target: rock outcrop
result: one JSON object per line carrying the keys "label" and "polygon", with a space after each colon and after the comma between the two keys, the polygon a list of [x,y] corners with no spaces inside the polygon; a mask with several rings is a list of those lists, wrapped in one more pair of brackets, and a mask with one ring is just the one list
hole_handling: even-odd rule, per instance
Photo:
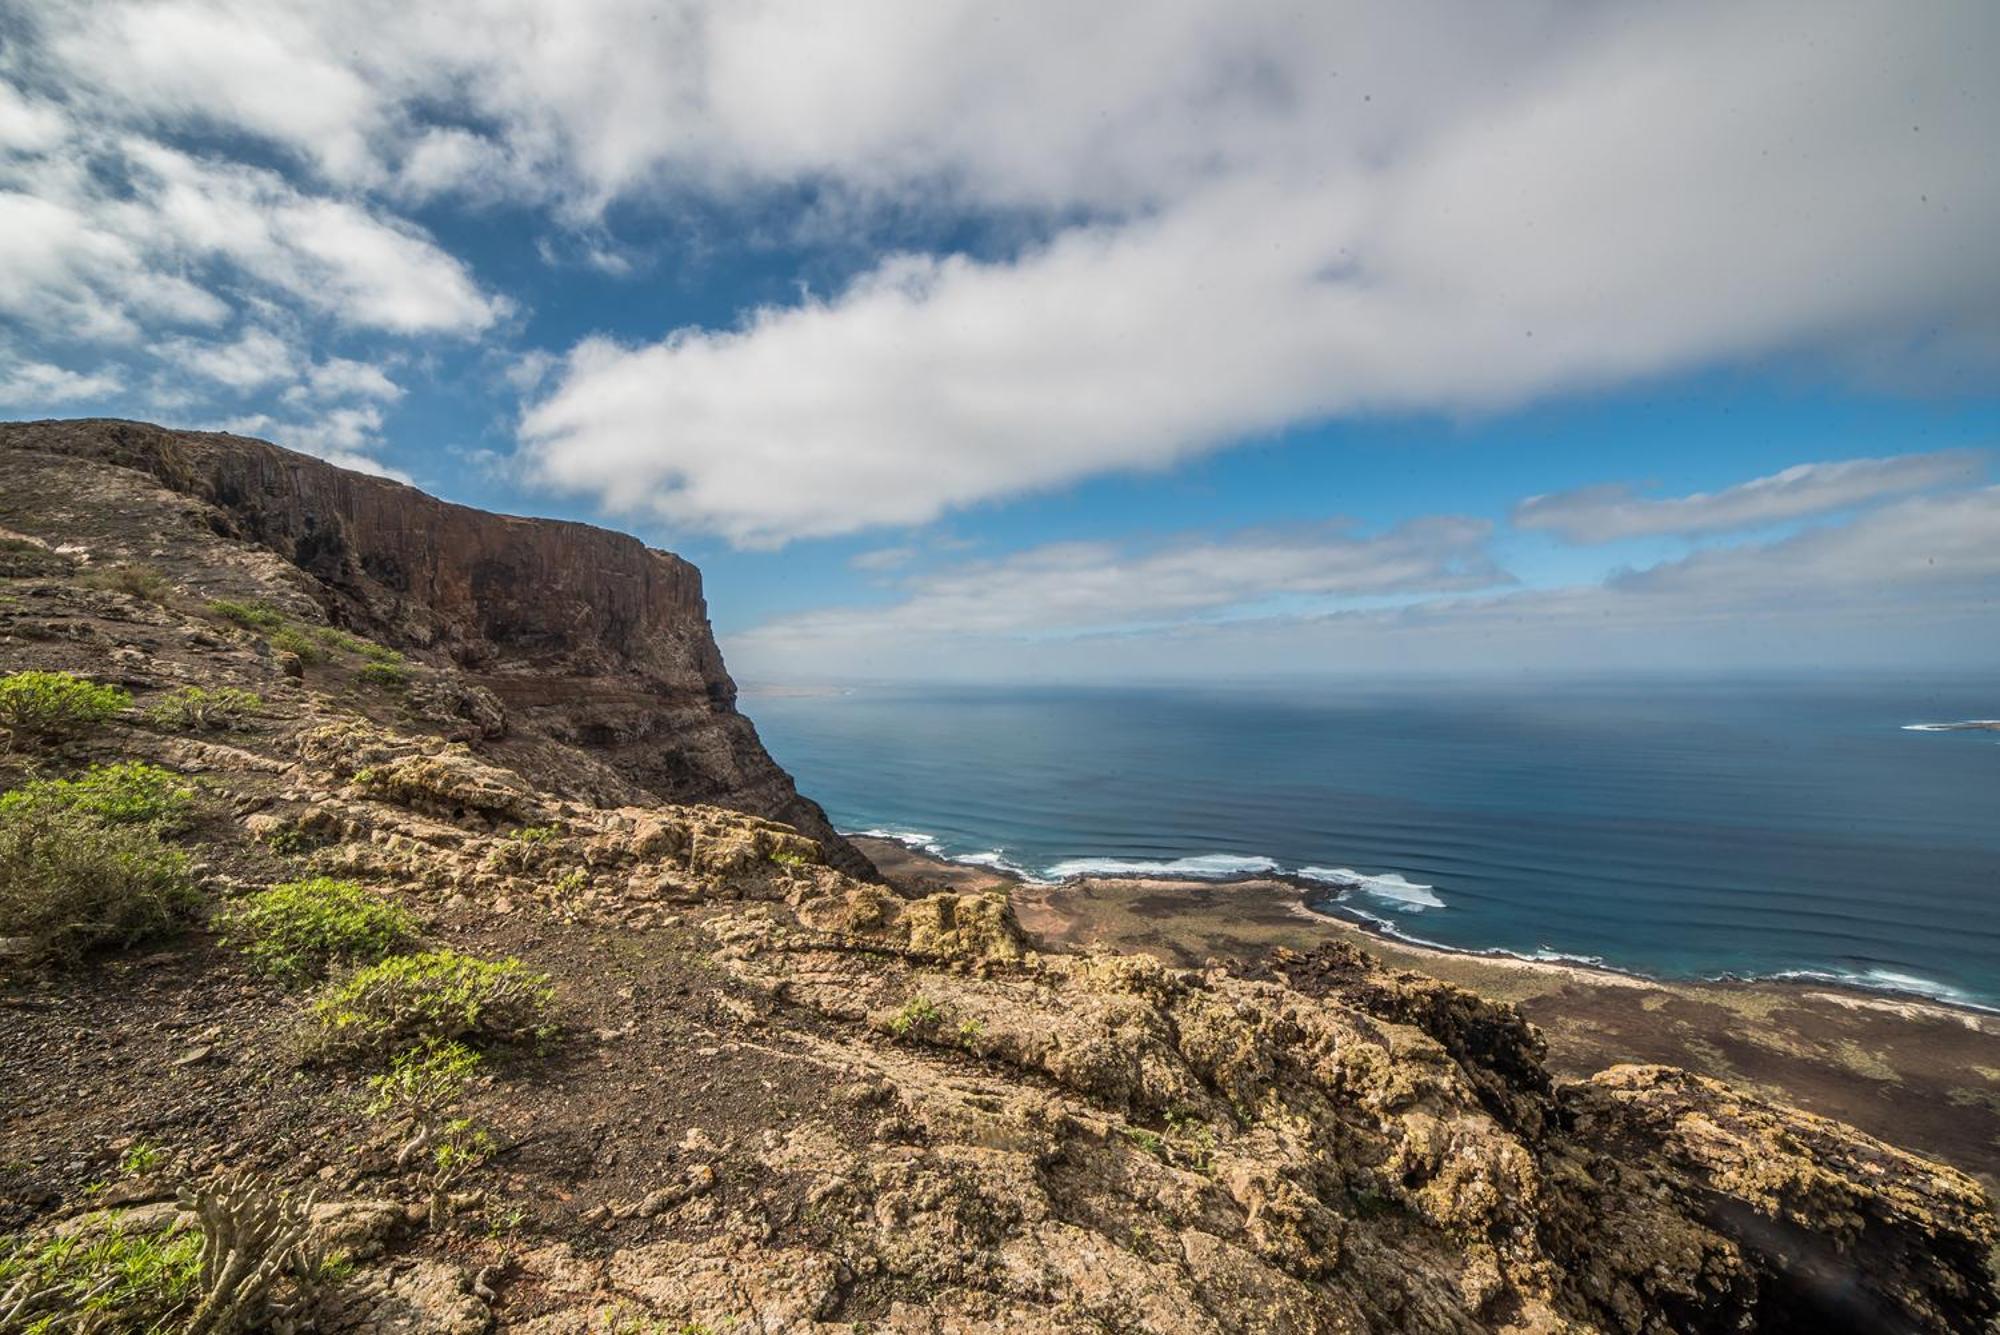
{"label": "rock outcrop", "polygon": [[[441,501],[400,483],[355,472],[254,439],[107,419],[0,424],[0,470],[9,480],[0,522],[59,543],[79,540],[57,518],[106,484],[95,474],[106,467],[131,470],[202,507],[180,516],[220,537],[274,552],[308,578],[294,585],[331,622],[408,653],[456,668],[465,701],[495,700],[504,711],[505,733],[484,739],[525,762],[552,742],[600,760],[642,793],[666,802],[707,802],[784,821],[819,838],[837,866],[869,878],[874,870],[766,753],[750,721],[736,710],[736,690],[710,632],[699,570],[687,562],[620,534],[578,523],[500,516]],[[96,534],[99,561],[120,554],[143,562],[152,546],[140,532]],[[445,706],[475,717],[475,704]],[[484,730],[501,734],[495,712]]]}

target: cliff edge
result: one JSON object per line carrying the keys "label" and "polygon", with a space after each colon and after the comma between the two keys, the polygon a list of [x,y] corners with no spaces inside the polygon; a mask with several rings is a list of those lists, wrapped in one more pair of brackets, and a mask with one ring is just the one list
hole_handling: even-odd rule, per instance
{"label": "cliff edge", "polygon": [[[189,523],[227,541],[256,545],[285,559],[304,577],[290,587],[317,604],[326,620],[424,660],[450,664],[469,689],[490,695],[504,712],[481,719],[480,745],[528,761],[550,787],[601,798],[710,803],[786,822],[814,836],[842,870],[872,879],[874,870],[766,753],[750,721],[736,710],[736,690],[712,636],[697,568],[626,535],[578,523],[502,516],[438,500],[407,485],[345,469],[262,441],[220,433],[177,431],[137,422],[85,419],[0,424],[0,474],[8,478],[0,521],[34,530],[33,518],[71,513],[108,488],[100,469],[129,469],[205,508],[164,515],[128,500],[120,511],[136,523],[130,531],[96,534],[105,561],[190,549]],[[565,760],[564,748],[605,766],[625,782]]]}

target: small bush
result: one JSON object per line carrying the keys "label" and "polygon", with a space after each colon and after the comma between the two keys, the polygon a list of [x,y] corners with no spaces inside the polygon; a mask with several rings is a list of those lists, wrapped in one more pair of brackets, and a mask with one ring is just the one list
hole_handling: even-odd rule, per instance
{"label": "small bush", "polygon": [[944,1012],[936,1002],[927,997],[918,996],[909,1000],[889,1022],[889,1029],[899,1037],[911,1034],[928,1032],[936,1028],[944,1020]]}
{"label": "small bush", "polygon": [[321,664],[329,660],[329,654],[318,642],[297,628],[286,626],[272,632],[266,638],[273,649],[279,652],[295,654],[304,664]]}
{"label": "small bush", "polygon": [[107,825],[78,810],[21,805],[0,814],[0,936],[24,940],[30,960],[74,958],[92,949],[132,944],[180,927],[198,906],[199,898],[185,855],[162,844],[153,828],[143,825]]}
{"label": "small bush", "polygon": [[410,945],[418,935],[418,923],[405,909],[348,881],[319,877],[274,886],[227,910],[221,920],[225,944],[242,951],[262,973],[292,982],[323,976],[330,965],[340,961],[371,963]]}
{"label": "small bush", "polygon": [[360,668],[357,674],[360,679],[369,684],[391,689],[399,689],[408,685],[411,677],[410,669],[405,664],[378,659],[371,659]]}
{"label": "small bush", "polygon": [[193,812],[195,792],[178,774],[144,762],[129,761],[93,767],[75,779],[35,780],[0,796],[0,815],[32,821],[37,813],[51,814],[69,812],[102,824],[149,826],[162,833],[186,828]]}
{"label": "small bush", "polygon": [[25,1335],[52,1335],[70,1331],[145,1332],[175,1329],[200,1295],[202,1238],[199,1232],[175,1226],[161,1232],[126,1231],[115,1217],[105,1227],[47,1239],[0,1242],[0,1329]]}
{"label": "small bush", "polygon": [[206,608],[210,614],[245,629],[266,631],[275,630],[285,625],[286,618],[281,611],[262,603],[249,603],[218,599],[209,601]]}
{"label": "small bush", "polygon": [[490,1134],[467,1117],[454,1115],[478,1072],[482,1059],[478,1053],[456,1041],[428,1042],[396,1056],[388,1072],[369,1079],[371,1098],[366,1110],[371,1115],[393,1119],[401,1139],[394,1161],[399,1171],[422,1159],[428,1159],[426,1178],[430,1193],[432,1223],[442,1223],[448,1213],[450,1190],[458,1181],[492,1155],[494,1144]]}
{"label": "small bush", "polygon": [[172,594],[173,586],[164,574],[152,566],[141,564],[120,564],[89,570],[82,577],[81,582],[90,587],[123,593],[142,600],[158,603],[163,602]]}
{"label": "small bush", "polygon": [[251,691],[233,687],[205,688],[191,685],[174,691],[147,710],[147,718],[156,725],[180,731],[225,731],[241,727],[263,704],[262,697]]}
{"label": "small bush", "polygon": [[162,1166],[166,1159],[166,1150],[152,1142],[140,1141],[131,1145],[121,1157],[119,1166],[121,1174],[128,1177],[145,1176]]}
{"label": "small bush", "polygon": [[392,1052],[428,1041],[462,1040],[508,1042],[539,1040],[550,1034],[555,991],[548,975],[532,970],[517,958],[491,962],[447,949],[388,958],[328,985],[310,1004],[307,1046],[320,1055]]}
{"label": "small bush", "polygon": [[333,627],[321,627],[314,631],[315,638],[327,648],[357,655],[372,661],[395,665],[406,662],[405,656],[399,651],[366,639],[350,632]]}
{"label": "small bush", "polygon": [[66,672],[24,671],[0,679],[0,730],[7,732],[9,743],[22,738],[60,739],[79,735],[103,724],[131,705],[130,694],[118,687],[99,684]]}

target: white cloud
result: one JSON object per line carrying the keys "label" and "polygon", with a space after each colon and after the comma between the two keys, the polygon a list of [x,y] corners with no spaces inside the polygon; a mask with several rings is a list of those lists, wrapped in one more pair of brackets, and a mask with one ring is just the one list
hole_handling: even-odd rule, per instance
{"label": "white cloud", "polygon": [[364,398],[393,402],[401,398],[404,391],[382,368],[374,364],[340,357],[332,357],[315,364],[307,373],[306,383],[299,387],[306,397],[321,399]]}
{"label": "white cloud", "polygon": [[[1115,146],[1151,168],[1151,206],[1070,228],[1014,259],[891,257],[834,297],[755,312],[738,330],[683,329],[652,345],[585,339],[521,424],[527,465],[548,486],[593,495],[611,513],[647,514],[753,546],[931,520],[951,509],[1116,470],[1154,468],[1305,419],[1380,411],[1486,411],[1557,392],[1924,328],[1970,348],[1988,339],[2000,301],[2000,272],[1986,259],[2000,223],[2000,176],[1989,153],[1996,98],[1982,62],[2000,33],[2000,10],[1974,5],[1932,7],[1696,5],[1624,13],[1529,59],[1503,39],[1488,62],[1447,41],[1440,62],[1471,67],[1467,84],[1422,110],[1399,88],[1377,126],[1368,107],[1326,102],[1299,52],[1272,53],[1272,97],[1231,122],[1256,146],[1229,151],[1202,128],[1181,142],[1208,167],[1181,172],[1147,135]],[[1009,173],[948,130],[961,171],[1002,191],[1057,190],[1057,179]],[[819,151],[846,164],[836,132],[882,147],[869,105],[831,119]],[[1345,62],[1307,28],[1292,34],[1320,63],[1372,88],[1391,72]],[[1438,72],[1414,70],[1416,91],[1436,92]]]}
{"label": "white cloud", "polygon": [[267,329],[252,327],[231,343],[177,339],[158,346],[159,354],[187,371],[240,392],[258,389],[277,382],[289,380],[299,372],[294,351],[285,340]]}
{"label": "white cloud", "polygon": [[406,474],[384,464],[373,456],[379,448],[383,416],[380,407],[366,405],[325,410],[304,421],[285,422],[262,413],[244,415],[224,420],[217,429],[260,438],[285,447],[320,457],[338,466],[407,483],[413,480]]}
{"label": "white cloud", "polygon": [[[1569,390],[1797,353],[1992,371],[2000,357],[2000,271],[1989,260],[2000,204],[1993,154],[2000,9],[1982,0],[1782,0],[1480,4],[1473,0],[1105,0],[1099,4],[777,0],[438,0],[80,0],[29,7],[0,68],[19,89],[1,107],[0,312],[67,335],[131,339],[164,325],[225,327],[251,289],[316,318],[408,336],[491,329],[506,305],[391,205],[530,205],[570,225],[554,252],[611,269],[628,262],[605,218],[673,219],[688,200],[762,231],[809,224],[771,213],[811,194],[814,219],[866,244],[909,217],[927,238],[999,216],[1040,243],[982,259],[890,255],[842,290],[723,329],[664,330],[658,341],[581,340],[522,420],[522,475],[632,513],[758,545],[902,524],[1116,470],[1154,469],[1304,420],[1387,411],[1482,412]],[[180,136],[255,146],[256,166],[163,148]]]}
{"label": "white cloud", "polygon": [[505,300],[483,292],[465,267],[412,225],[356,202],[302,192],[273,170],[190,155],[138,135],[111,136],[86,127],[32,150],[0,154],[0,312],[25,325],[72,338],[131,341],[143,330],[222,324],[236,307],[271,295],[347,326],[408,335],[474,333],[488,326],[508,309]]}
{"label": "white cloud", "polygon": [[22,360],[8,364],[0,363],[0,404],[32,411],[41,406],[53,406],[104,397],[122,389],[122,378],[111,370],[81,373],[48,363]]}
{"label": "white cloud", "polygon": [[[1242,532],[1221,538],[1165,541],[1141,552],[1102,542],[1060,542],[1026,550],[999,561],[964,565],[908,579],[903,602],[857,614],[867,633],[937,636],[1064,635],[1172,623],[1230,612],[1280,599],[1358,598],[1488,588],[1512,582],[1485,554],[1492,527],[1479,519],[1439,516],[1404,524],[1378,535],[1356,536],[1342,526]],[[787,637],[850,637],[850,611],[809,613],[782,623],[776,632]]]}
{"label": "white cloud", "polygon": [[[1168,568],[1197,571],[1196,596],[1148,560],[1124,562],[1067,548],[916,580],[899,603],[785,617],[727,640],[732,664],[749,679],[805,681],[850,678],[1234,679],[1277,674],[1401,671],[1461,672],[1760,667],[1991,663],[2000,635],[2000,487],[1908,498],[1842,523],[1768,543],[1711,549],[1592,585],[1464,595],[1432,591],[1391,606],[1257,613],[1276,589],[1268,553],[1235,563],[1230,542],[1190,549]],[[1443,590],[1448,581],[1419,578],[1413,587]],[[1116,615],[1123,600],[1135,615]]]}
{"label": "white cloud", "polygon": [[857,554],[848,561],[849,566],[856,570],[873,573],[895,570],[911,563],[919,554],[917,547],[905,545],[874,549]]}
{"label": "white cloud", "polygon": [[1799,465],[1715,492],[1662,499],[1644,498],[1627,484],[1610,484],[1528,498],[1514,509],[1511,520],[1517,527],[1552,531],[1571,543],[1599,543],[1659,534],[1689,535],[1753,528],[1856,506],[1902,494],[1974,481],[1985,472],[1985,457],[1976,451],[1956,450],[1931,453]]}

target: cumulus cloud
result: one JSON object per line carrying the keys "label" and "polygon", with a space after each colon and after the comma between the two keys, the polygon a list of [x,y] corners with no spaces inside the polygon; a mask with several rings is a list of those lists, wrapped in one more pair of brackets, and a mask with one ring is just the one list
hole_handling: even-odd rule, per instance
{"label": "cumulus cloud", "polygon": [[[1385,412],[1481,413],[1553,394],[1730,363],[1802,355],[1991,373],[2000,354],[2000,274],[1989,258],[2000,202],[1992,153],[2000,8],[1974,0],[1908,7],[1881,0],[1485,5],[1463,0],[1369,0],[1301,7],[1284,0],[1107,0],[1100,4],[644,0],[350,0],[79,0],[29,7],[0,66],[20,91],[0,107],[0,312],[70,333],[130,339],[161,324],[228,328],[244,284],[325,320],[407,336],[491,329],[506,306],[398,209],[494,204],[543,208],[559,223],[549,254],[615,270],[627,261],[607,218],[672,219],[687,202],[781,234],[810,194],[815,219],[867,247],[887,233],[937,239],[1004,217],[1007,239],[970,254],[890,254],[834,289],[717,326],[577,341],[521,416],[519,477],[751,547],[903,524],[1113,471],[1155,469],[1307,420]],[[250,145],[238,162],[215,159],[215,144]]]}
{"label": "cumulus cloud", "polygon": [[1513,509],[1512,521],[1517,527],[1550,531],[1573,543],[1600,543],[1661,534],[1690,535],[1754,528],[1839,510],[1902,494],[1971,482],[1985,473],[1986,458],[1977,451],[1951,451],[1799,465],[1715,492],[1660,499],[1642,497],[1628,484],[1608,484],[1528,498]]}
{"label": "cumulus cloud", "polygon": [[305,380],[289,398],[327,400],[345,398],[363,398],[392,403],[402,397],[404,389],[380,367],[372,363],[341,357],[333,357],[317,363],[308,370]]}
{"label": "cumulus cloud", "polygon": [[[791,615],[729,638],[731,660],[750,678],[805,680],[852,678],[1203,678],[1383,670],[1450,672],[1625,666],[1643,669],[1796,666],[1802,661],[1905,662],[1914,650],[1932,662],[1990,662],[2000,636],[2000,487],[1905,498],[1853,519],[1771,542],[1710,549],[1596,584],[1507,590],[1499,572],[1485,574],[1479,547],[1444,542],[1432,555],[1456,552],[1423,573],[1388,581],[1420,592],[1387,605],[1349,599],[1333,607],[1271,608],[1275,570],[1298,569],[1299,552],[1281,558],[1258,543],[1218,542],[1123,562],[1099,547],[1058,548],[915,580],[897,604]],[[1432,524],[1471,542],[1467,520],[1434,520],[1351,548],[1335,565],[1357,560],[1371,543],[1406,544]],[[1367,579],[1305,582],[1317,592],[1356,593],[1377,586]]]}
{"label": "cumulus cloud", "polygon": [[115,393],[122,388],[122,381],[116,373],[107,371],[85,373],[38,361],[20,360],[8,365],[0,361],[0,404],[31,409],[99,398]]}
{"label": "cumulus cloud", "polygon": [[298,373],[292,346],[267,329],[253,327],[231,342],[173,340],[160,346],[159,354],[187,371],[238,391],[254,390],[276,382],[289,380]]}
{"label": "cumulus cloud", "polygon": [[246,414],[221,421],[216,429],[256,437],[294,450],[319,456],[338,466],[407,483],[413,481],[405,472],[387,466],[373,455],[379,448],[383,416],[380,408],[371,404],[325,410],[303,420],[285,421],[263,413]]}
{"label": "cumulus cloud", "polygon": [[504,299],[484,292],[466,268],[418,228],[366,204],[302,190],[273,170],[183,152],[152,139],[74,122],[47,103],[15,98],[0,110],[0,135],[24,117],[38,129],[0,141],[0,311],[21,325],[73,338],[131,342],[147,329],[219,326],[250,300],[275,298],[351,327],[405,335],[474,333],[489,326],[508,308]]}
{"label": "cumulus cloud", "polygon": [[[1467,79],[1434,107],[1343,105],[1304,83],[1297,52],[1271,55],[1269,101],[1232,122],[1236,86],[1215,69],[1223,113],[1256,147],[1216,145],[1204,129],[1183,142],[1208,164],[1198,173],[1153,161],[1148,205],[1085,220],[1015,257],[894,255],[835,294],[757,311],[735,329],[682,329],[653,344],[586,339],[521,422],[526,463],[549,486],[594,495],[610,512],[650,515],[752,546],[934,519],[952,508],[1053,487],[1104,471],[1154,468],[1302,420],[1381,411],[1484,411],[1546,394],[1917,329],[1985,347],[2000,305],[2000,274],[1985,258],[2000,219],[2000,181],[1988,152],[1996,106],[1978,54],[2000,39],[2000,12],[1984,6],[1902,7],[1696,4],[1587,23],[1537,57],[1502,39],[1487,64],[1447,41]],[[1388,72],[1345,62],[1306,27],[1290,35],[1355,90]],[[960,169],[1026,185],[967,149]],[[1320,139],[1283,133],[1289,115],[1319,116]],[[1152,162],[1153,141],[1136,129],[1127,162]],[[1436,90],[1437,73],[1413,70],[1416,89]]]}

